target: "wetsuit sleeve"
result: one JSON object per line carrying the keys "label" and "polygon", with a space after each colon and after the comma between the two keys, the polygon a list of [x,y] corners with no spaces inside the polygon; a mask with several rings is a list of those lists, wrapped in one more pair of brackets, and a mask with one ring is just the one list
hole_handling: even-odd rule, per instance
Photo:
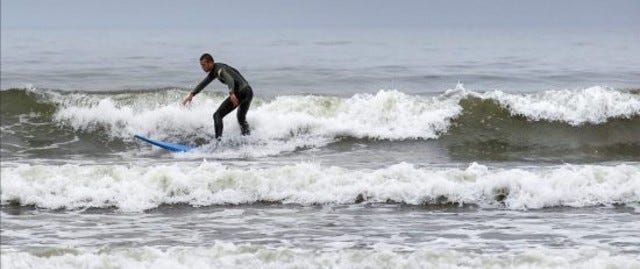
{"label": "wetsuit sleeve", "polygon": [[209,73],[195,88],[195,89],[191,91],[192,95],[194,95],[194,96],[204,89],[209,83],[215,79],[215,73],[213,72],[209,72]]}
{"label": "wetsuit sleeve", "polygon": [[235,90],[235,81],[233,77],[227,71],[223,69],[222,71],[221,69],[220,75],[227,85],[230,93],[233,92],[235,93],[234,88]]}

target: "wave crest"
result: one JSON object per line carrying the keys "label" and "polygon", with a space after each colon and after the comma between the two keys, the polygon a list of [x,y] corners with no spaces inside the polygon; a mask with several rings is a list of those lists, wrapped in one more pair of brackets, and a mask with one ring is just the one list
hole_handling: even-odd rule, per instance
{"label": "wave crest", "polygon": [[464,169],[452,168],[420,168],[410,164],[402,163],[378,170],[349,170],[337,167],[327,167],[306,163],[261,169],[234,168],[216,163],[205,162],[197,166],[182,164],[146,166],[106,165],[83,166],[73,165],[22,165],[4,168],[1,192],[2,204],[15,203],[53,209],[62,208],[73,209],[94,207],[101,208],[116,207],[123,211],[139,211],[158,207],[163,204],[186,204],[197,206],[267,202],[289,203],[306,205],[315,204],[348,204],[362,202],[378,203],[395,202],[417,205],[446,204],[473,204],[485,207],[503,207],[511,209],[539,208],[561,206],[577,207],[631,203],[640,201],[640,166],[623,164],[615,166],[587,165],[574,165],[529,169],[493,169],[475,163]]}
{"label": "wave crest", "polygon": [[[497,156],[488,159],[522,159],[523,154],[553,158],[562,152],[572,152],[573,156],[588,156],[583,158],[592,159],[603,153],[610,159],[635,160],[640,146],[640,93],[597,87],[578,90],[549,91],[526,94],[513,94],[496,91],[481,93],[466,90],[459,84],[456,88],[437,96],[415,96],[392,90],[383,90],[373,94],[357,94],[349,98],[325,96],[280,96],[269,100],[256,98],[247,117],[253,131],[251,136],[242,140],[250,145],[246,153],[254,157],[279,154],[302,148],[318,147],[347,138],[370,140],[438,140],[463,160],[477,160],[485,152]],[[40,91],[34,89],[2,91],[3,107],[3,123],[15,123],[14,127],[2,125],[5,131],[16,134],[15,140],[23,139],[24,135],[17,134],[42,133],[52,134],[43,139],[65,141],[81,141],[85,137],[101,138],[90,142],[103,149],[102,144],[111,143],[105,150],[132,147],[133,134],[142,134],[157,139],[176,142],[194,141],[197,137],[213,140],[213,123],[211,115],[223,99],[224,95],[200,94],[190,107],[183,107],[178,103],[185,91],[177,89],[101,93]],[[234,115],[229,115],[225,120],[225,139],[234,144],[240,131]],[[14,107],[11,103],[24,104],[39,112],[34,114],[23,107]],[[504,151],[521,157],[502,156]],[[230,154],[229,157],[243,157],[238,155]],[[467,153],[458,153],[461,148]]]}

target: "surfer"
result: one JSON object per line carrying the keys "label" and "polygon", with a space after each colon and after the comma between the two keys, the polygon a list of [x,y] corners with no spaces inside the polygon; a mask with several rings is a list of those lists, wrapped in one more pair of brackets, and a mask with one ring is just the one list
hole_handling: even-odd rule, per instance
{"label": "surfer", "polygon": [[229,87],[229,96],[222,102],[217,110],[213,115],[215,130],[215,137],[219,140],[222,135],[223,129],[223,118],[237,107],[237,118],[241,131],[241,135],[250,135],[249,125],[246,120],[246,116],[252,100],[253,94],[252,88],[240,73],[232,67],[223,63],[215,63],[213,57],[208,53],[204,53],[200,58],[200,63],[202,70],[209,73],[189,94],[182,102],[183,105],[187,105],[192,101],[193,97],[201,91],[212,81],[217,78],[221,82]]}

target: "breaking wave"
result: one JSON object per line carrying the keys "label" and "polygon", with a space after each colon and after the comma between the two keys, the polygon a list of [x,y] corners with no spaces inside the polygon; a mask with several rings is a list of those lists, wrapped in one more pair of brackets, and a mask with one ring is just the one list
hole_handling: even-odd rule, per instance
{"label": "breaking wave", "polygon": [[[530,151],[538,149],[553,151],[604,152],[636,160],[640,146],[640,96],[637,92],[618,90],[598,86],[579,90],[562,90],[523,94],[516,94],[494,91],[480,93],[466,90],[460,85],[437,96],[415,96],[392,90],[381,90],[374,94],[357,94],[348,98],[309,95],[305,96],[279,96],[272,99],[255,99],[247,118],[253,130],[251,137],[238,139],[240,133],[233,114],[225,118],[225,141],[249,144],[252,152],[264,155],[273,155],[298,149],[318,147],[347,138],[353,139],[398,141],[415,140],[439,140],[451,149],[464,148],[474,151],[476,155],[486,151]],[[197,138],[213,140],[212,114],[225,96],[214,94],[199,95],[191,106],[185,107],[178,104],[185,91],[177,89],[93,93],[83,92],[65,93],[56,91],[10,89],[2,92],[3,139],[14,143],[3,143],[3,151],[48,147],[60,148],[60,143],[93,144],[92,150],[119,151],[134,147],[132,135],[141,134],[157,139],[179,142],[192,141]]]}
{"label": "breaking wave", "polygon": [[517,210],[564,206],[577,207],[634,203],[640,202],[640,167],[636,164],[621,164],[613,166],[595,165],[570,165],[528,168],[492,168],[474,163],[465,168],[425,168],[403,163],[376,170],[359,169],[351,170],[343,168],[306,163],[258,169],[236,168],[206,161],[199,164],[180,163],[148,166],[110,165],[42,165],[18,164],[2,168],[1,199],[3,205],[33,206],[50,209],[116,208],[122,211],[140,211],[156,208],[164,204],[187,204],[193,206],[230,205],[269,202],[306,205],[321,204],[383,203],[394,202],[415,205],[443,205],[460,206],[468,204],[492,208],[497,207]]}

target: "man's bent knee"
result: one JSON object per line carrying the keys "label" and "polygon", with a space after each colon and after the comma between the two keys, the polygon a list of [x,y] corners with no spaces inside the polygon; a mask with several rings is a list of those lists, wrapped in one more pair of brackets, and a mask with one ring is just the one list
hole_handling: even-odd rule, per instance
{"label": "man's bent knee", "polygon": [[222,119],[221,115],[217,112],[216,111],[213,115],[214,122],[215,121],[220,121]]}

